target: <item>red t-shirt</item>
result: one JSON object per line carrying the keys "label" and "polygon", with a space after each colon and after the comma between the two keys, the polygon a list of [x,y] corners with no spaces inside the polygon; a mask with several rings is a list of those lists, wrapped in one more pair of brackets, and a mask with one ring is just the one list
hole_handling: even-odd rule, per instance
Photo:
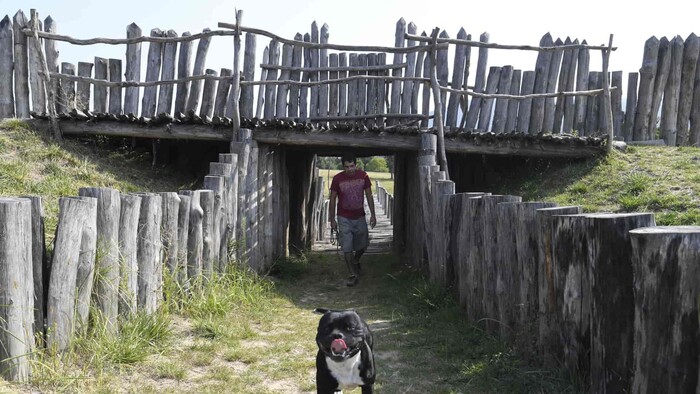
{"label": "red t-shirt", "polygon": [[365,216],[364,207],[364,191],[371,188],[371,182],[366,172],[358,168],[352,176],[343,171],[334,176],[330,188],[331,192],[335,191],[338,195],[337,216],[341,216],[350,219],[357,219]]}

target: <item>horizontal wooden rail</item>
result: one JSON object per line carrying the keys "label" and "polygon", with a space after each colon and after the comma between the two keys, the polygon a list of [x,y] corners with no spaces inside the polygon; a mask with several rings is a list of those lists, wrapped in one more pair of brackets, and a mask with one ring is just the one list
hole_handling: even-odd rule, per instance
{"label": "horizontal wooden rail", "polygon": [[[225,30],[210,30],[186,36],[174,37],[164,37],[144,36],[122,39],[100,38],[80,39],[71,37],[66,35],[62,35],[40,31],[37,32],[39,37],[58,41],[67,42],[76,45],[84,45],[105,44],[109,45],[132,44],[144,42],[167,43],[191,41],[212,36],[234,36],[236,32]],[[34,32],[29,27],[22,30],[25,35],[32,36]]]}
{"label": "horizontal wooden rail", "polygon": [[342,82],[346,82],[356,80],[370,79],[392,81],[407,81],[407,80],[423,82],[430,82],[429,78],[415,77],[380,76],[370,75],[356,75],[354,76],[335,79],[331,79],[319,81],[307,82],[288,80],[253,81],[242,81],[241,86],[262,85],[287,85],[285,84],[300,86],[312,86],[323,85]]}
{"label": "horizontal wooden rail", "polygon": [[[460,39],[444,38],[438,38],[437,40],[438,44],[450,44],[467,45],[473,47],[501,49],[529,50],[546,52],[547,51],[553,51],[569,49],[589,49],[605,51],[611,49],[606,45],[596,46],[585,44],[569,44],[556,46],[546,47],[523,45],[508,45]],[[430,37],[419,35],[413,35],[408,33],[403,36],[409,40],[421,41],[429,43],[432,41]],[[612,47],[613,52],[618,47]]]}
{"label": "horizontal wooden rail", "polygon": [[270,69],[286,71],[320,72],[356,71],[387,71],[397,69],[405,68],[409,65],[406,63],[392,64],[373,66],[351,66],[329,67],[293,67],[261,63],[258,67],[265,69]]}
{"label": "horizontal wooden rail", "polygon": [[[490,98],[511,99],[518,100],[538,98],[545,98],[583,96],[595,96],[604,93],[604,89],[600,89],[581,91],[564,92],[540,93],[524,95],[494,94],[489,94],[479,93],[467,90],[454,89],[440,86],[440,89],[448,92],[482,98]],[[611,91],[617,89],[617,87],[611,87]]]}
{"label": "horizontal wooden rail", "polygon": [[[348,116],[332,116],[314,117],[302,118],[311,122],[334,121],[342,121],[369,120],[381,118],[390,119],[410,119],[425,120],[433,118],[433,115],[413,114],[387,113],[379,113],[375,114],[371,114]],[[279,120],[292,120],[303,119],[300,117],[284,117]],[[390,127],[385,127],[385,129],[390,129]]]}

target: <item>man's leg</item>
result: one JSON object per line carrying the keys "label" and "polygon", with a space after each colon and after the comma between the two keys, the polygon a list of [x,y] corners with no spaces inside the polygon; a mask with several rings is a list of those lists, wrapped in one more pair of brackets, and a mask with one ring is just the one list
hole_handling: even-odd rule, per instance
{"label": "man's leg", "polygon": [[354,254],[353,263],[359,275],[360,271],[361,273],[360,259],[367,249],[369,242],[368,228],[367,223],[364,217],[355,221],[354,225],[355,234],[354,232],[353,246],[355,251]]}
{"label": "man's leg", "polygon": [[347,218],[338,217],[338,223],[339,239],[341,244],[344,260],[349,271],[350,275],[346,284],[349,286],[353,286],[358,283],[357,275],[360,273],[355,270],[353,262],[354,257],[353,248],[354,240],[352,224]]}
{"label": "man's leg", "polygon": [[362,248],[354,252],[353,261],[353,265],[358,275],[361,274],[361,270],[360,259],[366,250],[366,248]]}

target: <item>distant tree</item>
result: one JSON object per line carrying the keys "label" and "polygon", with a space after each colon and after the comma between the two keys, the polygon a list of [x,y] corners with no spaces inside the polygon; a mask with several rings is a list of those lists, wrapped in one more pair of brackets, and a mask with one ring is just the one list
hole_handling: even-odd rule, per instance
{"label": "distant tree", "polygon": [[385,158],[379,156],[375,156],[370,159],[365,168],[367,171],[378,172],[390,172]]}
{"label": "distant tree", "polygon": [[339,158],[335,157],[319,156],[317,159],[317,167],[320,169],[331,169],[335,170],[338,169],[342,169]]}

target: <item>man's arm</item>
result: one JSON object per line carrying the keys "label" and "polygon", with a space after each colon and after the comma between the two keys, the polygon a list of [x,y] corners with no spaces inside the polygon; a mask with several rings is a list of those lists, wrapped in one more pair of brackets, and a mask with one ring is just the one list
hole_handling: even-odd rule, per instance
{"label": "man's arm", "polygon": [[335,191],[331,191],[329,202],[329,220],[331,227],[331,229],[336,230],[337,230],[336,214],[336,210],[337,192]]}
{"label": "man's arm", "polygon": [[376,217],[375,212],[374,203],[372,195],[371,187],[365,189],[365,194],[370,211],[371,216],[370,217],[370,225],[373,229],[376,225]]}

